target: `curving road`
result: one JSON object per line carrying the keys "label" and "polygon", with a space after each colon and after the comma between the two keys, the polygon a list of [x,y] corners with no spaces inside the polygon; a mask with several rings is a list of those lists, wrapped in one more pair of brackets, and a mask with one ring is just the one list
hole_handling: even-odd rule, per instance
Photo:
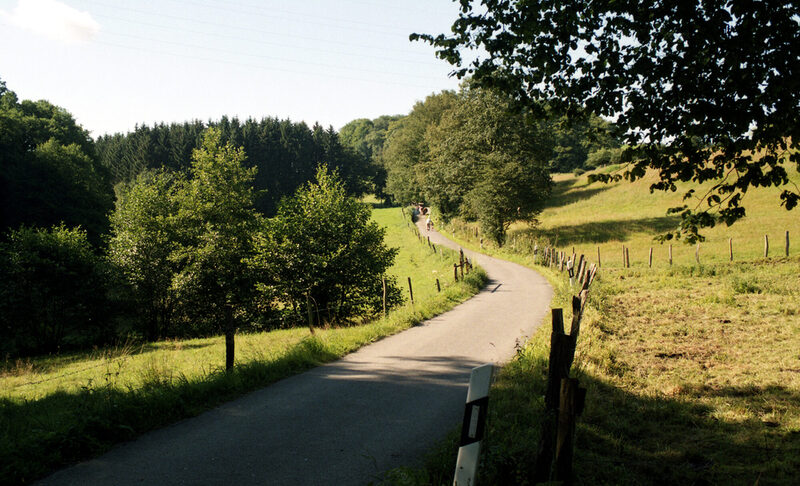
{"label": "curving road", "polygon": [[[49,485],[197,485],[201,484],[274,485],[363,485],[380,478],[380,473],[396,466],[415,464],[430,447],[460,422],[471,367],[488,362],[503,363],[513,356],[518,339],[524,341],[542,321],[553,292],[542,276],[519,265],[467,251],[464,252],[486,270],[491,280],[486,289],[458,307],[409,330],[374,343],[338,361],[279,382],[195,417],[147,434],[134,441],[119,446],[100,457],[57,472],[39,483]],[[432,230],[429,237],[438,245],[457,246]]]}

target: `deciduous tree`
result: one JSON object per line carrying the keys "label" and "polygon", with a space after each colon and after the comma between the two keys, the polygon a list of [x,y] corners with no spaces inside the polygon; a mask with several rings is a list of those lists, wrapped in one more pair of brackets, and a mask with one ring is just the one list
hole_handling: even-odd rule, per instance
{"label": "deciduous tree", "polygon": [[410,36],[414,39],[422,39],[438,47],[437,56],[456,66],[456,76],[472,76],[477,83],[507,92],[530,107],[543,102],[573,117],[588,112],[615,118],[628,146],[622,158],[630,163],[623,176],[632,180],[642,177],[648,169],[655,169],[660,177],[651,190],[676,190],[678,181],[712,182],[713,188],[699,199],[696,208],[682,207],[683,223],[675,233],[693,241],[699,238],[698,229],[723,221],[729,225],[745,215],[742,197],[750,187],[780,186],[780,204],[791,210],[800,200],[800,189],[788,183],[787,170],[788,161],[800,166],[800,46],[800,4],[778,0],[755,2],[740,0],[626,2],[562,0],[531,1],[513,0],[483,0],[479,5],[468,0],[460,0],[461,14],[452,27],[452,34]]}
{"label": "deciduous tree", "polygon": [[381,308],[382,294],[382,276],[388,279],[389,304],[397,303],[401,298],[392,278],[385,275],[394,260],[397,249],[387,248],[383,241],[385,230],[370,220],[371,208],[347,195],[342,180],[323,166],[317,170],[316,180],[299,189],[293,197],[284,199],[280,204],[277,215],[266,222],[265,230],[256,237],[257,255],[250,261],[260,274],[265,275],[269,284],[261,287],[266,290],[274,290],[280,300],[285,302],[299,313],[304,310],[309,297],[323,318],[334,321],[366,313],[375,313]]}

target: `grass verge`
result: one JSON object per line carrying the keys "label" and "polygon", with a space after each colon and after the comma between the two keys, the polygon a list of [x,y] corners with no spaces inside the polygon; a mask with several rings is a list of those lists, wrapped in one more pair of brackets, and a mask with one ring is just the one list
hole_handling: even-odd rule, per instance
{"label": "grass verge", "polygon": [[196,414],[268,384],[338,358],[378,339],[396,333],[453,307],[478,292],[486,283],[486,274],[479,269],[458,283],[442,283],[442,292],[435,291],[435,277],[452,266],[455,253],[435,253],[420,243],[402,218],[399,208],[375,209],[374,218],[387,228],[387,243],[400,249],[393,273],[402,284],[408,276],[415,282],[415,306],[406,305],[390,312],[389,316],[360,326],[320,329],[312,337],[307,329],[292,329],[237,336],[237,361],[233,372],[223,371],[224,341],[222,337],[164,342],[65,356],[53,356],[3,365],[0,375],[0,475],[3,484],[26,484],[64,465],[100,454],[116,443],[131,439],[145,432]]}

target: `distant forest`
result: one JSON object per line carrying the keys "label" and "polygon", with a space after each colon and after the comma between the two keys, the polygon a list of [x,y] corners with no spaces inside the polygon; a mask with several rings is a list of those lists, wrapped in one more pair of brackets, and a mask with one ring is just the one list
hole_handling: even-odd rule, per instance
{"label": "distant forest", "polygon": [[337,132],[331,127],[324,129],[318,124],[310,128],[306,124],[271,118],[240,120],[236,118],[222,117],[219,121],[158,124],[151,127],[143,125],[126,134],[103,135],[96,140],[97,159],[109,172],[113,184],[131,181],[144,170],[164,168],[176,171],[186,170],[190,165],[192,152],[200,146],[202,135],[207,128],[217,128],[221,134],[221,142],[243,148],[247,158],[244,165],[257,168],[254,184],[256,195],[256,209],[266,215],[272,215],[282,197],[292,194],[303,184],[313,178],[318,166],[324,163],[332,170],[337,171],[349,194],[358,197],[375,190],[373,182],[376,170],[369,160],[347,145],[343,145]]}

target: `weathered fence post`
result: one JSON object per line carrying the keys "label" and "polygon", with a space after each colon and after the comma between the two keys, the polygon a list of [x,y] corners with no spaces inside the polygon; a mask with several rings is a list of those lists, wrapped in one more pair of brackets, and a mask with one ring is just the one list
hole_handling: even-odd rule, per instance
{"label": "weathered fence post", "polygon": [[555,481],[562,481],[566,485],[572,485],[574,480],[572,471],[574,437],[576,425],[576,417],[581,414],[585,403],[586,389],[580,387],[577,379],[564,377],[561,381],[558,417],[558,423],[555,456]]}
{"label": "weathered fence post", "polygon": [[764,258],[768,258],[769,250],[769,244],[768,235],[765,234],[764,237]]}
{"label": "weathered fence post", "polygon": [[622,247],[622,267],[625,268],[626,264],[626,250],[624,244]]}
{"label": "weathered fence post", "polygon": [[411,277],[408,277],[408,284],[410,296],[410,300],[413,307],[414,304],[413,291]]}
{"label": "weathered fence post", "polygon": [[628,247],[625,247],[625,266],[626,268],[630,268],[630,264],[629,249]]}
{"label": "weathered fence post", "polygon": [[437,292],[441,292],[440,282],[438,278],[436,278],[436,284]]}
{"label": "weathered fence post", "polygon": [[545,395],[546,417],[542,425],[542,437],[534,470],[534,482],[544,482],[549,479],[555,453],[557,426],[557,412],[560,394],[561,380],[569,377],[569,371],[574,357],[576,340],[579,332],[580,318],[581,311],[584,300],[578,297],[573,297],[573,321],[570,335],[564,334],[563,309],[552,309],[552,327],[550,357],[548,368],[548,376]]}
{"label": "weathered fence post", "polygon": [[734,258],[733,253],[732,241],[732,237],[729,237],[728,244],[729,242],[729,257],[731,262],[732,262]]}
{"label": "weathered fence post", "polygon": [[653,248],[651,247],[650,246],[649,251],[648,264],[651,269],[652,266],[653,252]]}
{"label": "weathered fence post", "polygon": [[700,244],[698,241],[696,248],[696,250],[695,255],[697,264],[700,264],[700,259],[699,254],[700,248]]}
{"label": "weathered fence post", "polygon": [[597,250],[597,266],[600,267],[601,265],[600,247],[598,245]]}
{"label": "weathered fence post", "polygon": [[455,282],[458,282],[458,264],[456,263],[453,264],[454,272],[454,278]]}
{"label": "weathered fence post", "polygon": [[669,265],[671,266],[673,263],[673,258],[672,245],[670,242],[669,247]]}
{"label": "weathered fence post", "polygon": [[789,233],[788,229],[785,233],[785,256],[788,257],[789,255],[790,241],[789,237]]}

